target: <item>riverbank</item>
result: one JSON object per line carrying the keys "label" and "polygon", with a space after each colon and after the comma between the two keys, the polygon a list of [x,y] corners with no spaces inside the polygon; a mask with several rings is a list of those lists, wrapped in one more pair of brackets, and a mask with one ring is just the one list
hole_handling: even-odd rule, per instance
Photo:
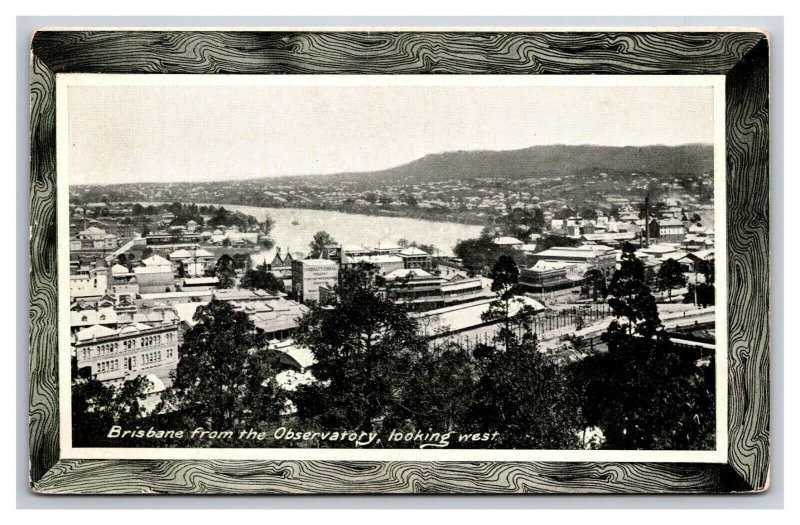
{"label": "riverbank", "polygon": [[[448,256],[453,255],[452,249],[458,241],[479,236],[483,226],[405,217],[348,213],[335,210],[325,210],[302,208],[276,208],[217,203],[206,203],[196,202],[198,206],[223,206],[227,209],[249,215],[260,221],[270,219],[273,224],[270,236],[275,243],[273,249],[260,251],[253,259],[257,263],[266,259],[270,261],[279,248],[283,254],[290,252],[294,256],[305,256],[308,252],[308,246],[316,232],[323,231],[329,233],[337,242],[347,246],[373,247],[386,241],[396,242],[402,239],[435,246],[439,255]],[[139,202],[143,205],[158,205],[162,202]]]}

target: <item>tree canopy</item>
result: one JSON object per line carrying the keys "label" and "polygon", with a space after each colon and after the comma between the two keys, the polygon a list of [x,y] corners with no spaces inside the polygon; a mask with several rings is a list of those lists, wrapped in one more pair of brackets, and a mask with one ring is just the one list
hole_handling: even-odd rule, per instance
{"label": "tree canopy", "polygon": [[478,378],[473,393],[473,402],[466,419],[468,429],[478,432],[497,432],[498,438],[489,443],[490,448],[535,449],[572,449],[581,447],[578,437],[582,422],[578,397],[572,391],[563,370],[540,352],[536,335],[527,330],[520,339],[514,334],[498,337],[495,341],[504,340],[503,347],[496,345],[483,345],[478,347],[474,353],[477,363]]}
{"label": "tree canopy", "polygon": [[673,259],[670,258],[663,262],[657,274],[656,280],[660,291],[667,291],[670,301],[672,297],[672,290],[686,285],[687,280],[679,263]]}
{"label": "tree canopy", "polygon": [[328,427],[371,429],[405,419],[400,407],[404,385],[412,359],[426,350],[426,341],[420,336],[416,320],[409,317],[405,309],[378,294],[370,272],[357,268],[343,270],[339,284],[334,288],[339,299],[332,305],[312,305],[310,311],[301,319],[296,338],[298,343],[313,349],[317,362],[309,368],[318,382],[299,387],[293,395],[300,419],[308,424]]}
{"label": "tree canopy", "polygon": [[322,255],[323,250],[326,245],[336,244],[335,239],[328,233],[324,231],[319,231],[314,235],[312,240],[309,245],[310,254],[309,255],[310,258],[318,258]]}
{"label": "tree canopy", "polygon": [[224,289],[228,289],[233,287],[236,282],[236,275],[234,259],[226,253],[219,257],[214,267],[207,269],[206,274],[211,277],[217,277],[218,281],[217,288]]}
{"label": "tree canopy", "polygon": [[112,425],[133,426],[146,415],[142,402],[152,384],[144,375],[125,382],[121,386],[107,385],[93,378],[81,378],[74,369],[71,394],[73,446],[104,446],[108,445],[106,436]]}
{"label": "tree canopy", "polygon": [[282,279],[276,276],[267,269],[266,261],[262,264],[255,268],[246,270],[241,280],[240,284],[242,288],[253,290],[258,289],[274,294],[280,292],[285,292],[284,284]]}
{"label": "tree canopy", "polygon": [[[676,350],[664,331],[653,296],[644,281],[644,267],[636,257],[632,246],[625,245],[621,265],[611,280],[609,304],[617,317],[627,319],[627,327],[613,320],[602,337],[609,351],[597,353],[569,366],[574,388],[580,397],[585,426],[601,428],[605,440],[603,447],[609,449],[705,449],[714,447],[714,355],[702,356],[695,352]],[[703,365],[700,357],[705,357],[708,361]]]}
{"label": "tree canopy", "polygon": [[195,324],[185,333],[183,343],[179,349],[180,358],[171,390],[167,398],[184,416],[197,426],[225,430],[276,420],[285,404],[284,392],[278,388],[273,377],[281,370],[267,349],[267,341],[263,332],[257,329],[245,312],[236,311],[228,302],[213,300],[206,305],[198,307],[194,316]]}
{"label": "tree canopy", "polygon": [[587,271],[584,276],[583,292],[595,301],[601,298],[605,298],[608,294],[608,287],[605,275],[599,270],[594,268]]}

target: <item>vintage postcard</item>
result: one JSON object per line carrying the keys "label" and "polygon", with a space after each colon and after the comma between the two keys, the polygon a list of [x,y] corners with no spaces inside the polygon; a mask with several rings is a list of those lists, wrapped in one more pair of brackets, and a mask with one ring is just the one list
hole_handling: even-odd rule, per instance
{"label": "vintage postcard", "polygon": [[[444,462],[553,468],[568,477],[571,469],[614,464],[658,472],[659,465],[685,465],[694,480],[709,476],[705,491],[749,490],[725,485],[736,439],[729,421],[738,399],[731,327],[733,315],[730,247],[737,235],[731,164],[732,77],[723,71],[554,74],[381,74],[372,70],[233,74],[72,70],[54,76],[54,146],[55,348],[58,453],[61,462],[179,461],[207,467],[212,460],[245,465],[332,464],[412,465],[436,473]],[[492,475],[474,473],[476,485],[443,482],[442,491],[474,491]]]}

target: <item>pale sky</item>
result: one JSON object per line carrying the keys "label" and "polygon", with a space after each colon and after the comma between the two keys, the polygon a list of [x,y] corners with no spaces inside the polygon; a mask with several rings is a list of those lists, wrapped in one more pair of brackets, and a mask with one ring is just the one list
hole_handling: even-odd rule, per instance
{"label": "pale sky", "polygon": [[429,154],[457,150],[509,150],[544,144],[665,145],[713,142],[713,91],[712,87],[485,86],[73,86],[68,87],[70,184],[229,180],[277,176],[378,170],[399,165]]}

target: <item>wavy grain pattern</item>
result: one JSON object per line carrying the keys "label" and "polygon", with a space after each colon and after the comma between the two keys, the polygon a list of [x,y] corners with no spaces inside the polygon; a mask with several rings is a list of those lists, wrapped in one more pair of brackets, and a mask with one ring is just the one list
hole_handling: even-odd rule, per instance
{"label": "wavy grain pattern", "polygon": [[729,305],[728,309],[729,321],[729,418],[730,462],[755,488],[766,485],[769,467],[769,239],[768,92],[767,43],[763,41],[742,61],[733,68],[726,78],[728,199],[727,206]]}
{"label": "wavy grain pattern", "polygon": [[294,494],[313,492],[334,493],[438,493],[459,492],[482,493],[637,493],[686,492],[696,493],[719,491],[720,485],[719,467],[698,465],[562,463],[480,462],[471,463],[276,461],[102,461],[63,460],[37,483],[37,489],[54,493],[136,494],[141,493],[271,493]]}
{"label": "wavy grain pattern", "polygon": [[[679,33],[361,32],[307,32],[111,31],[107,32],[59,31],[37,33],[32,42],[31,109],[30,474],[33,491],[51,493],[402,493],[415,492],[526,493],[616,493],[721,492],[762,489],[767,482],[769,465],[768,324],[768,53],[765,37],[759,33]],[[727,74],[727,130],[730,371],[729,421],[730,457],[728,465],[579,463],[242,461],[58,460],[57,336],[55,135],[54,74],[59,72],[185,74],[422,74]]]}
{"label": "wavy grain pattern", "polygon": [[55,117],[55,88],[54,75],[39,58],[33,57],[31,72],[31,105],[30,244],[30,300],[29,323],[30,359],[29,416],[30,424],[31,478],[38,479],[58,457],[58,423],[59,415],[57,379],[57,337],[56,218]]}
{"label": "wavy grain pattern", "polygon": [[483,33],[389,32],[363,33],[233,32],[125,32],[40,32],[33,42],[33,52],[43,59],[54,72],[75,71],[94,73],[268,73],[291,74],[441,73],[460,74],[480,73],[513,74],[645,73],[726,74],[763,35],[756,33]]}

